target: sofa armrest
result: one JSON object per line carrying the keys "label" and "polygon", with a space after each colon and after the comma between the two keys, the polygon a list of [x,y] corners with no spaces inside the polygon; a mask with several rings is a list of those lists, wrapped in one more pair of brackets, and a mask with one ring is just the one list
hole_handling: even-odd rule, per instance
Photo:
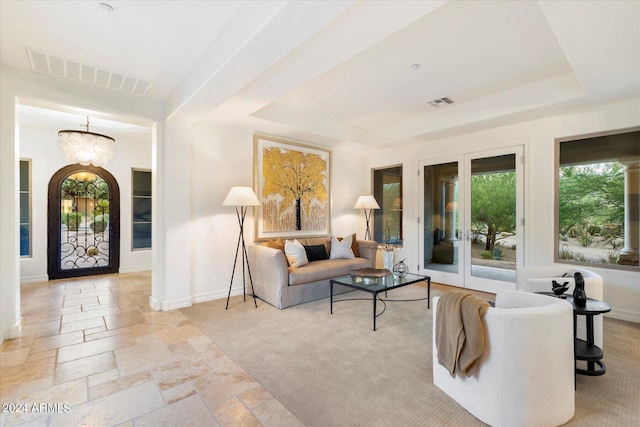
{"label": "sofa armrest", "polygon": [[281,250],[259,245],[251,245],[248,249],[254,281],[265,285],[270,288],[282,288],[288,286],[288,265],[284,254]]}
{"label": "sofa armrest", "polygon": [[371,240],[357,240],[360,257],[365,258],[371,261],[371,266],[375,267],[376,263],[376,259],[378,246],[378,242]]}

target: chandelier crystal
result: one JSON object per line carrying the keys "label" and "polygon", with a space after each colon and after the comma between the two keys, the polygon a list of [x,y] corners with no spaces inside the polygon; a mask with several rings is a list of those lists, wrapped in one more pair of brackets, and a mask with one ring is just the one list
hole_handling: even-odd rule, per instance
{"label": "chandelier crystal", "polygon": [[70,130],[62,130],[58,132],[58,142],[67,160],[73,164],[78,163],[84,166],[91,165],[102,167],[106,165],[113,155],[115,144],[115,140],[108,136],[91,132],[89,130],[89,119],[87,116],[86,131]]}

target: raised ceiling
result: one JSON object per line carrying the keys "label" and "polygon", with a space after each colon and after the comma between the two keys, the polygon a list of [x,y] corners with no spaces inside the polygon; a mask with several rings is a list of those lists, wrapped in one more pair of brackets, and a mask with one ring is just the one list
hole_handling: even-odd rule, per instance
{"label": "raised ceiling", "polygon": [[[200,121],[249,125],[259,131],[283,134],[303,134],[308,138],[336,143],[346,141],[374,145],[421,140],[499,123],[505,124],[596,104],[640,97],[640,2],[636,1],[372,1],[126,1],[113,1],[111,13],[93,1],[0,1],[0,52],[3,65],[34,73],[30,50],[87,66],[87,73],[100,70],[125,77],[111,85],[117,90],[132,89],[132,96],[144,96],[165,104],[168,119],[194,124]],[[137,95],[133,80],[125,87],[126,76],[150,84]],[[448,97],[455,103],[433,108],[428,101]],[[93,73],[78,79],[77,84],[97,84]]]}

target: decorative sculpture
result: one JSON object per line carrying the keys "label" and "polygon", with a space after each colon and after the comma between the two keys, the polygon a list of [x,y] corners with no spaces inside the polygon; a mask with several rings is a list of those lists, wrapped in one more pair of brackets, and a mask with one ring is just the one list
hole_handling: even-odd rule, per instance
{"label": "decorative sculpture", "polygon": [[584,276],[580,272],[576,272],[574,275],[575,286],[573,294],[574,303],[578,306],[584,307],[586,305],[587,297],[585,290]]}
{"label": "decorative sculpture", "polygon": [[559,284],[556,280],[552,280],[552,290],[555,295],[561,297],[561,298],[565,298],[567,297],[563,294],[568,290],[569,286],[568,287],[569,282],[564,282],[563,284]]}
{"label": "decorative sculpture", "polygon": [[393,267],[393,272],[394,276],[398,278],[402,278],[405,277],[409,270],[408,266],[404,263],[404,259],[399,262]]}

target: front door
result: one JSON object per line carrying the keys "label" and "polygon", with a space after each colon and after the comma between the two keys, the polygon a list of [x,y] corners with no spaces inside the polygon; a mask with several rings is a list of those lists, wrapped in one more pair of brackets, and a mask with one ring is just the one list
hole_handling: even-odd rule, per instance
{"label": "front door", "polygon": [[92,166],[70,165],[58,171],[51,179],[49,185],[48,230],[48,269],[49,279],[55,279],[100,274],[117,273],[119,268],[119,189],[115,178],[103,168]]}

